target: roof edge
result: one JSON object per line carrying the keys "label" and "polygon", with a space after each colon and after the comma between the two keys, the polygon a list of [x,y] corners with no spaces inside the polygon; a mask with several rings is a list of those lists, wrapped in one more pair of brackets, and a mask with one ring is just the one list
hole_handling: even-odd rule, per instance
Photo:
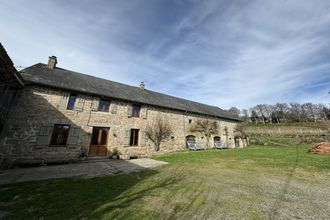
{"label": "roof edge", "polygon": [[[233,121],[242,121],[242,119],[236,118],[227,117],[216,115],[206,114],[198,112],[185,110],[173,107],[171,108],[158,105],[151,104],[147,103],[139,102],[133,100],[125,99],[121,98],[111,97],[105,94],[98,94],[90,92],[86,92],[79,90],[65,88],[57,86],[47,85],[49,84],[38,83],[26,80],[24,81],[29,83],[30,84],[25,84],[26,86],[31,85],[39,85],[51,88],[53,88],[68,91],[76,92],[82,94],[96,96],[105,96],[115,100],[122,101],[124,101],[134,103],[151,106],[164,109],[173,110],[201,115],[212,117],[215,117],[221,119],[225,119]],[[215,107],[217,106],[212,106]]]}

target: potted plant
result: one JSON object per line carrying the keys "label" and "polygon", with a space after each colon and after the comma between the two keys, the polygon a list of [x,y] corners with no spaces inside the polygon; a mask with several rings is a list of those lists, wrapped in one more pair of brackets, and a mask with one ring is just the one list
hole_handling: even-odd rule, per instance
{"label": "potted plant", "polygon": [[112,156],[111,154],[112,158],[113,159],[118,159],[120,154],[120,153],[116,147],[112,150]]}

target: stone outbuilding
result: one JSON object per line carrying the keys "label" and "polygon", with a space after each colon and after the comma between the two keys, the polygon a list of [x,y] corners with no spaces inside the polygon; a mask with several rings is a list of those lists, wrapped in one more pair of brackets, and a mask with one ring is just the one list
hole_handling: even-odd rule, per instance
{"label": "stone outbuilding", "polygon": [[[212,147],[222,142],[231,147],[240,147],[240,141],[234,135],[234,126],[241,121],[218,107],[203,104],[179,98],[148,90],[142,82],[140,86],[135,87],[75,72],[57,67],[57,57],[51,56],[47,65],[38,63],[19,72],[24,80],[24,87],[19,93],[9,114],[1,136],[0,145],[0,151],[6,158],[14,163],[53,163],[78,160],[90,156],[110,156],[115,147],[120,153],[122,159],[137,157],[145,157],[164,152],[183,150],[187,147],[187,141],[194,141],[199,145],[205,147]],[[159,151],[155,152],[153,143],[147,138],[146,133],[147,126],[152,124],[160,118],[164,120],[171,126],[173,132],[172,136],[162,143]],[[191,127],[199,120],[207,120],[218,125],[218,133],[213,133],[211,137],[207,137],[201,132],[191,132]]]}

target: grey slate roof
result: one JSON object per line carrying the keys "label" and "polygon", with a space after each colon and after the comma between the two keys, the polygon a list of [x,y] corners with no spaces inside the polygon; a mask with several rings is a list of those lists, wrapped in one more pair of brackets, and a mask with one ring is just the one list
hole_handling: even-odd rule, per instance
{"label": "grey slate roof", "polygon": [[5,49],[1,43],[0,44],[0,67],[1,65],[0,72],[0,82],[1,84],[4,83],[7,85],[9,85],[18,88],[22,88],[23,86],[22,80],[23,82],[23,80],[20,75],[17,71],[11,59],[7,53]]}
{"label": "grey slate roof", "polygon": [[148,90],[147,89],[143,90],[138,87],[131,86],[108,80],[87,75],[56,67],[53,69],[48,68],[47,65],[39,63],[20,71],[21,74],[26,83],[38,84],[58,88],[101,96],[105,96],[110,98],[129,101],[135,103],[139,103],[171,109],[212,116],[239,121],[237,117],[231,115],[224,110],[217,107],[191,101]]}

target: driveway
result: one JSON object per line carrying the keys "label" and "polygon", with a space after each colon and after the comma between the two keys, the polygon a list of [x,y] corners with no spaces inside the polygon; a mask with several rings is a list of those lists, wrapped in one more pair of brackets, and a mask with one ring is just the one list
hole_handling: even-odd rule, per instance
{"label": "driveway", "polygon": [[61,178],[76,177],[83,177],[88,178],[102,176],[108,176],[120,174],[124,174],[132,172],[136,172],[148,169],[152,169],[161,165],[167,164],[167,162],[159,161],[151,159],[141,158],[143,159],[137,159],[125,161],[126,160],[111,160],[99,161],[84,163],[57,165],[39,167],[27,168],[22,168],[6,170],[0,170],[0,184],[7,184],[28,181],[37,181],[41,180]]}

